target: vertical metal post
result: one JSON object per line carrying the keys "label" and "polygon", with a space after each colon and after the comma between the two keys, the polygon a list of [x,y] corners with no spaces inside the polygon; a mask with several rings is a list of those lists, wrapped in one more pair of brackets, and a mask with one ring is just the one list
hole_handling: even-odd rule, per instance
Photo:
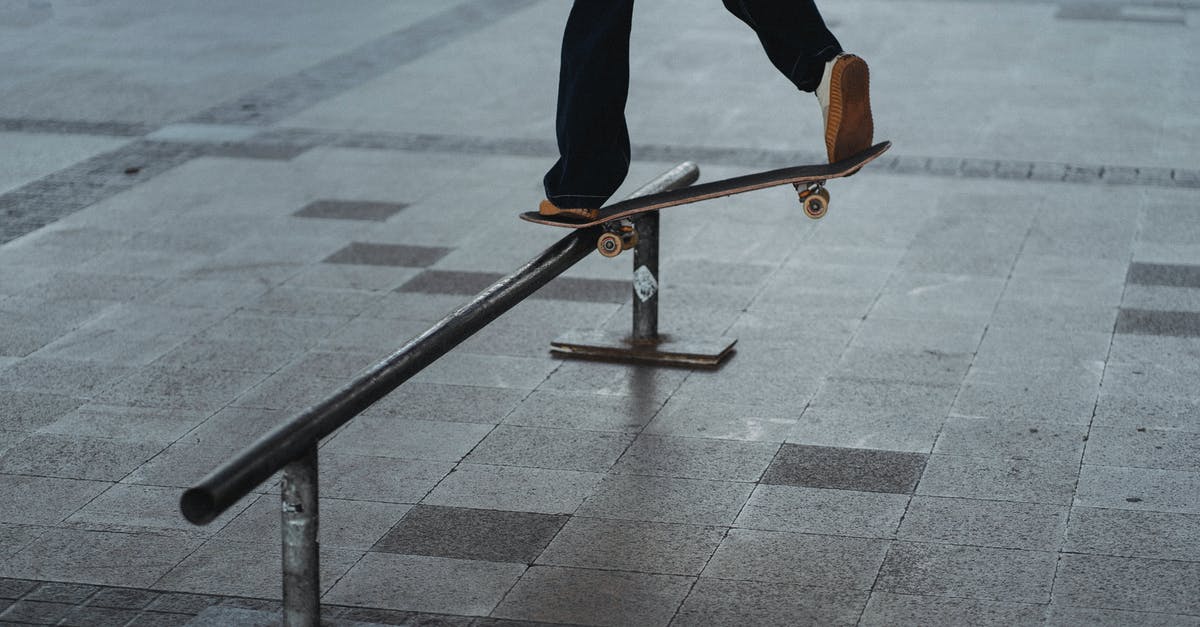
{"label": "vertical metal post", "polygon": [[320,592],[319,573],[318,519],[318,455],[315,443],[307,452],[284,467],[281,485],[282,506],[281,510],[283,595],[283,624],[287,627],[319,627],[320,619],[319,596]]}
{"label": "vertical metal post", "polygon": [[660,215],[657,210],[640,215],[634,222],[638,237],[633,256],[634,273],[633,278],[633,330],[631,340],[635,343],[655,343],[658,339],[658,285],[659,263],[659,231]]}

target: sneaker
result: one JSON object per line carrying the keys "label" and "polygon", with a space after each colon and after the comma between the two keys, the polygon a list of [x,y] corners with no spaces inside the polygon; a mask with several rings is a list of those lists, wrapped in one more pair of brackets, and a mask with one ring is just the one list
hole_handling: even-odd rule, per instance
{"label": "sneaker", "polygon": [[566,217],[577,219],[581,222],[595,220],[599,214],[599,209],[573,208],[560,208],[547,199],[541,202],[537,211],[540,215],[549,217],[554,216]]}
{"label": "sneaker", "polygon": [[825,139],[829,162],[833,163],[854,155],[870,147],[873,136],[873,123],[869,99],[869,73],[867,64],[862,58],[851,54],[841,54],[826,64],[821,82],[815,93],[821,105],[825,128]]}

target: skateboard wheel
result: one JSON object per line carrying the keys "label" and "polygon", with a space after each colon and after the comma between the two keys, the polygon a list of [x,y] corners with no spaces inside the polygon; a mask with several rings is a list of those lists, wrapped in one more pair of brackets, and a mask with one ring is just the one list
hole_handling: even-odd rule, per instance
{"label": "skateboard wheel", "polygon": [[597,241],[597,248],[602,256],[612,258],[620,254],[624,248],[622,243],[622,239],[619,235],[612,233],[603,233]]}
{"label": "skateboard wheel", "polygon": [[829,198],[829,193],[826,189],[822,188],[801,196],[805,214],[812,219],[819,219],[825,216],[828,210]]}

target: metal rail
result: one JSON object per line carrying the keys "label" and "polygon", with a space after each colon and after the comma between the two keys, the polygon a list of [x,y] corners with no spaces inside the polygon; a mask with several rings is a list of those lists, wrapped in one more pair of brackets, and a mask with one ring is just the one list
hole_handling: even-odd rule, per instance
{"label": "metal rail", "polygon": [[[284,625],[319,625],[319,577],[317,449],[319,442],[390,392],[595,250],[602,227],[575,230],[510,275],[504,277],[396,351],[317,404],[272,429],[184,492],[180,500],[180,510],[186,519],[196,525],[206,525],[282,468],[282,516]],[[636,195],[681,188],[696,180],[694,171],[677,167],[637,190]]]}

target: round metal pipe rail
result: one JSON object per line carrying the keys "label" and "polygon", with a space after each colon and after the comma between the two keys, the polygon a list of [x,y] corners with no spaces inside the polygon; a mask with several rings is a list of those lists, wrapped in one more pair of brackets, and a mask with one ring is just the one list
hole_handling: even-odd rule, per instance
{"label": "round metal pipe rail", "polygon": [[[179,505],[183,516],[195,525],[207,524],[283,467],[309,452],[318,442],[557,276],[595,250],[602,226],[572,232],[513,273],[500,280],[382,361],[366,370],[323,401],[276,427],[211,472],[182,495]],[[695,180],[699,169],[693,164],[683,163],[639,189],[635,196],[685,187]]]}

